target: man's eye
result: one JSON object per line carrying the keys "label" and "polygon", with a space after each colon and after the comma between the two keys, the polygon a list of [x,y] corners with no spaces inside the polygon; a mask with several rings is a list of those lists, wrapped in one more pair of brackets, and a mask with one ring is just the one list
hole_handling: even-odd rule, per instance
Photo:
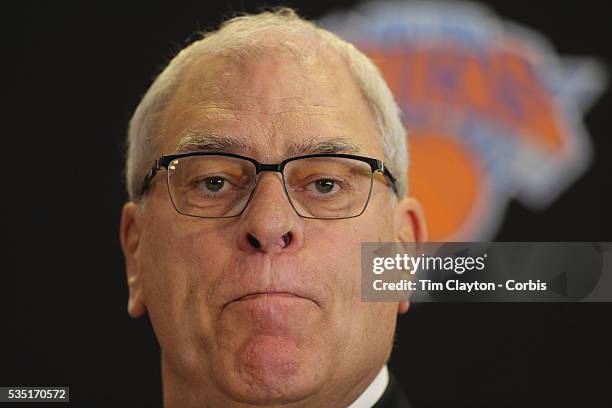
{"label": "man's eye", "polygon": [[214,192],[218,192],[222,190],[225,184],[226,180],[221,177],[209,177],[204,179],[198,183],[199,188],[202,188],[208,191]]}
{"label": "man's eye", "polygon": [[336,183],[334,180],[328,179],[319,179],[314,182],[314,185],[316,189],[319,193],[327,194],[334,191],[334,187],[336,187]]}

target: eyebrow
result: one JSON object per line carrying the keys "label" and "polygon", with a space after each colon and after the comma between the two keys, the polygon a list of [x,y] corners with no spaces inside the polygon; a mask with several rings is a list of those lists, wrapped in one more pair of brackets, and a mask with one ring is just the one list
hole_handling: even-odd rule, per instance
{"label": "eyebrow", "polygon": [[[246,141],[242,138],[226,135],[220,135],[206,132],[190,131],[180,138],[177,147],[177,153],[183,153],[195,151],[252,151],[254,147],[248,145]],[[340,137],[317,138],[314,137],[303,140],[291,142],[286,150],[290,157],[309,154],[330,153],[343,153],[354,154],[363,153],[363,149],[359,144],[352,140]]]}
{"label": "eyebrow", "polygon": [[306,139],[308,140],[293,143],[288,150],[291,155],[295,156],[307,154],[328,153],[363,153],[363,150],[359,144],[349,139],[338,137],[332,137],[328,138]]}
{"label": "eyebrow", "polygon": [[211,133],[189,131],[179,139],[177,146],[177,153],[184,153],[203,150],[223,151],[228,150],[246,150],[248,147],[244,140],[230,136],[224,135],[219,135]]}

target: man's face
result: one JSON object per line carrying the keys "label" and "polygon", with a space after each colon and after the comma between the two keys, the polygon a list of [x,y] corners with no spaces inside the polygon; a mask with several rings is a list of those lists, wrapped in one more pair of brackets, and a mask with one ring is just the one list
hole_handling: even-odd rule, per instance
{"label": "man's face", "polygon": [[[134,317],[147,310],[161,347],[165,385],[201,390],[211,401],[225,397],[244,402],[284,402],[345,393],[372,380],[387,359],[393,336],[398,303],[362,302],[360,298],[360,242],[397,240],[398,227],[389,186],[376,176],[367,210],[357,218],[338,220],[316,220],[299,218],[286,197],[279,173],[262,172],[250,203],[240,217],[225,219],[201,219],[180,215],[172,206],[162,173],[155,178],[142,209],[124,212],[125,247],[130,285],[130,312]],[[358,154],[383,159],[383,151],[373,115],[343,61],[326,50],[300,64],[286,52],[272,52],[237,63],[227,59],[206,57],[192,63],[162,118],[163,138],[159,154],[170,154],[187,145],[194,151],[197,135],[229,137],[244,143],[223,150],[249,156],[263,163],[278,163],[308,145],[325,145],[329,139],[342,139],[360,147]],[[286,247],[282,237],[289,232],[293,240]],[[248,237],[255,237],[261,245],[258,249]]]}

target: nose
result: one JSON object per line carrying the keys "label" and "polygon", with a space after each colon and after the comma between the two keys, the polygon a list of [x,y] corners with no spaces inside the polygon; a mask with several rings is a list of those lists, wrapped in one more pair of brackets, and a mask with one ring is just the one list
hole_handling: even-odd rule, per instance
{"label": "nose", "polygon": [[282,252],[291,252],[301,248],[303,241],[303,233],[302,222],[300,218],[292,207],[284,191],[280,174],[264,173],[259,176],[256,188],[247,207],[241,216],[238,234],[238,247],[243,251],[250,253],[259,253],[276,254]]}

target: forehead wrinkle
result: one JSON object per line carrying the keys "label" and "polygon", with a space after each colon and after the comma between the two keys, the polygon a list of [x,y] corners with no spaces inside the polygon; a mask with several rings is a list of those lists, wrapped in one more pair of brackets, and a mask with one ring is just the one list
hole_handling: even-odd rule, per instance
{"label": "forehead wrinkle", "polygon": [[[244,137],[238,137],[194,130],[188,130],[180,138],[176,149],[177,153],[181,153],[206,150],[221,151],[255,152],[257,148],[248,144]],[[286,144],[284,151],[288,158],[306,154],[331,153],[364,154],[364,151],[361,145],[352,140],[340,137],[310,137],[303,140],[293,140]]]}
{"label": "forehead wrinkle", "polygon": [[[305,100],[302,96],[266,96],[250,95],[245,91],[237,92],[224,90],[217,93],[202,95],[195,99],[191,94],[187,101],[190,107],[186,110],[199,112],[208,116],[213,115],[228,115],[233,118],[240,119],[245,113],[260,114],[272,121],[284,121],[294,115],[318,120],[326,120],[331,126],[337,121],[338,109],[333,103],[326,101]],[[270,105],[271,100],[275,103]]]}
{"label": "forehead wrinkle", "polygon": [[[228,92],[222,95],[222,101],[219,105],[223,104],[231,109],[260,113],[273,116],[275,115],[294,114],[318,116],[332,115],[337,114],[337,106],[330,102],[317,100],[308,100],[301,96],[286,96],[270,95],[266,96],[252,95],[244,91],[240,92]],[[272,107],[267,103],[272,102],[276,102]],[[324,97],[320,96],[321,100]]]}
{"label": "forehead wrinkle", "polygon": [[[365,140],[363,146],[358,145],[355,137],[347,137],[360,130],[347,126],[347,111],[339,106],[336,92],[326,93],[316,92],[317,97],[312,97],[310,87],[303,96],[299,89],[289,88],[290,94],[277,92],[259,94],[255,88],[237,86],[246,79],[239,74],[252,64],[250,59],[237,64],[214,58],[213,69],[194,69],[197,64],[193,64],[183,83],[183,98],[175,97],[173,101],[191,105],[186,110],[191,112],[180,120],[175,114],[169,115],[176,123],[192,121],[194,116],[211,123],[199,131],[181,134],[177,145],[178,151],[203,150],[242,152],[269,160],[273,157],[280,158],[312,153],[370,153],[371,147]],[[298,70],[299,74],[306,77],[304,70]],[[218,118],[220,127],[213,125]],[[179,112],[186,109],[177,106]],[[205,80],[197,74],[204,74]],[[254,128],[249,129],[248,124]]]}

